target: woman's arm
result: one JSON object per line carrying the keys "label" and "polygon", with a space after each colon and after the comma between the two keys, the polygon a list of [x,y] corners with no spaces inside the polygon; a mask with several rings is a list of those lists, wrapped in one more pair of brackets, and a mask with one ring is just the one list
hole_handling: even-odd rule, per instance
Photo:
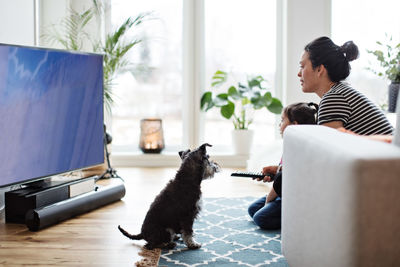
{"label": "woman's arm", "polygon": [[393,135],[371,135],[367,136],[363,135],[359,135],[349,130],[344,129],[346,128],[341,127],[341,128],[336,129],[342,132],[355,135],[364,137],[368,139],[376,141],[380,141],[388,143],[391,143],[393,139]]}
{"label": "woman's arm", "polygon": [[337,129],[343,127],[343,122],[341,121],[333,121],[329,122],[326,123],[320,125],[325,126]]}

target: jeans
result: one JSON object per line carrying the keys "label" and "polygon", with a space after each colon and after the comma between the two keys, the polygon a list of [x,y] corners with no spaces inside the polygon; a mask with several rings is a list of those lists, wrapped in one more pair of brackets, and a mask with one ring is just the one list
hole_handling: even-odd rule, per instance
{"label": "jeans", "polygon": [[281,198],[277,197],[274,201],[270,202],[265,205],[266,197],[264,196],[254,202],[249,206],[248,210],[249,216],[253,219],[255,224],[261,228],[266,230],[281,229]]}

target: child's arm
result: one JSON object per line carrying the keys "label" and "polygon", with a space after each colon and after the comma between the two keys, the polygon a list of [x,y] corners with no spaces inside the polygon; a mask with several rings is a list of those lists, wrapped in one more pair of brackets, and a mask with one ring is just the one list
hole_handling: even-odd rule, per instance
{"label": "child's arm", "polygon": [[271,202],[277,198],[278,196],[273,187],[272,187],[268,195],[267,196],[266,200],[266,204],[269,202]]}
{"label": "child's arm", "polygon": [[275,175],[278,169],[278,166],[276,165],[273,165],[269,166],[263,167],[262,172],[262,174],[266,175],[264,178],[253,178],[253,180],[256,179],[257,181],[270,182],[273,180],[273,177],[267,175],[265,174],[270,173]]}

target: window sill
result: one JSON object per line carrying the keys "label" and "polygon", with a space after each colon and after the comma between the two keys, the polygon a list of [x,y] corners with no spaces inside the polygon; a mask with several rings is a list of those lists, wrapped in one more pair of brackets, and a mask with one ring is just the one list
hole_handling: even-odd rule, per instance
{"label": "window sill", "polygon": [[[180,158],[176,152],[163,152],[159,154],[145,154],[139,151],[134,151],[132,152],[113,152],[111,155],[111,160],[113,167],[178,167],[180,164]],[[223,167],[245,168],[250,155],[238,155],[232,154],[214,153],[209,157],[215,161]]]}
{"label": "window sill", "polygon": [[[282,147],[283,143],[281,139],[279,140],[271,140],[262,146],[256,144],[252,147],[250,155],[236,155],[229,146],[214,146],[209,149],[210,158],[215,161],[223,167],[232,168],[247,168],[251,170],[258,170],[263,166],[274,164],[277,164],[280,160],[282,152]],[[112,167],[178,167],[180,164],[180,159],[177,151],[183,150],[176,147],[168,147],[159,154],[145,154],[136,147],[132,146],[117,147],[112,147],[111,158]]]}

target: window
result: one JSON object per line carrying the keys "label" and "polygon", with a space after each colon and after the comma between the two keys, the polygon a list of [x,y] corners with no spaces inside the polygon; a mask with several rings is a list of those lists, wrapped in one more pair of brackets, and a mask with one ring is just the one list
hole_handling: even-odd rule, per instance
{"label": "window", "polygon": [[373,50],[377,49],[376,41],[386,41],[385,32],[399,42],[400,38],[400,17],[397,12],[400,8],[400,2],[397,0],[383,0],[378,2],[371,0],[356,0],[352,1],[340,0],[332,0],[332,36],[333,40],[337,45],[341,45],[345,42],[351,40],[359,47],[360,57],[351,63],[352,70],[348,80],[356,89],[362,92],[371,100],[380,106],[387,102],[387,81],[366,69],[372,65],[379,66],[373,55],[367,53],[367,50]]}
{"label": "window", "polygon": [[[133,63],[143,63],[151,69],[149,73],[136,73],[127,72],[118,76],[115,88],[115,103],[112,116],[112,125],[113,145],[119,150],[137,150],[140,131],[140,119],[147,117],[162,117],[166,147],[175,148],[183,145],[184,105],[192,105],[195,103],[184,103],[183,90],[191,90],[182,86],[183,74],[182,65],[184,61],[183,54],[183,12],[191,12],[183,8],[183,1],[176,0],[162,1],[164,0],[133,1],[113,0],[111,19],[114,30],[125,18],[144,12],[153,12],[153,19],[145,21],[138,30],[134,30],[135,34],[142,34],[143,44],[136,48],[131,55]],[[216,1],[204,0],[204,20],[205,43],[205,84],[210,86],[212,74],[220,69],[233,73],[235,78],[242,81],[249,75],[261,75],[267,80],[273,94],[275,95],[274,85],[276,49],[276,0],[252,0],[240,1],[220,0]],[[205,130],[202,138],[213,145],[230,147],[231,143],[229,129],[233,129],[232,122],[222,118],[216,109],[205,114],[204,127],[197,127]],[[250,128],[256,129],[255,144],[264,144],[266,138],[275,136],[275,115],[265,109],[255,114],[254,121]],[[201,67],[204,62],[191,62]],[[199,15],[203,10],[194,10]],[[189,133],[197,130],[189,128]],[[202,5],[194,5],[196,9]],[[224,131],[228,136],[220,134]]]}
{"label": "window", "polygon": [[133,38],[138,38],[143,40],[141,44],[133,48],[129,58],[134,64],[144,66],[147,70],[143,72],[138,65],[132,72],[125,72],[117,77],[113,91],[115,104],[112,113],[112,125],[113,145],[118,149],[131,150],[137,150],[140,136],[140,120],[149,117],[158,117],[163,120],[164,138],[168,146],[181,145],[182,139],[182,37],[182,0],[170,0],[166,1],[160,0],[134,1],[112,0],[111,24],[113,29],[117,28],[120,24],[130,16],[134,17],[143,12],[153,12],[140,26],[132,29]]}
{"label": "window", "polygon": [[[233,74],[233,79],[225,85],[236,84],[240,81],[245,82],[248,75],[262,75],[267,81],[274,95],[275,75],[276,43],[276,0],[251,0],[243,1],[221,0],[205,0],[205,52],[206,56],[205,65],[206,91],[210,90],[211,78],[217,70],[222,70]],[[234,128],[232,122],[222,117],[217,109],[211,109],[205,115],[204,140],[213,144],[223,145],[227,147],[231,145],[231,138],[229,130]],[[255,112],[254,122],[249,129],[257,129],[254,138],[254,144],[265,144],[265,139],[269,137],[274,138],[274,130],[275,116],[265,109]]]}

